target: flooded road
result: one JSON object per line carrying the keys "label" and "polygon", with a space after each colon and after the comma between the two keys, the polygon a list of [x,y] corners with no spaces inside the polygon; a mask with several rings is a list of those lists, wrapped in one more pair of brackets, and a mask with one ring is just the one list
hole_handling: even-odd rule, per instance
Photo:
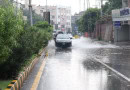
{"label": "flooded road", "polygon": [[[43,73],[37,90],[128,90],[127,85],[127,84],[122,81],[118,76],[114,74],[108,69],[107,69],[99,63],[98,63],[93,59],[96,57],[97,57],[104,61],[102,62],[110,63],[110,60],[113,56],[110,56],[110,54],[116,54],[115,52],[111,53],[111,50],[119,48],[119,47],[112,45],[104,45],[100,44],[97,42],[93,42],[93,41],[89,39],[82,38],[80,39],[73,40],[73,46],[70,48],[63,49],[61,48],[55,48],[53,40],[49,45],[49,56],[45,69]],[[112,57],[111,58],[107,58],[110,57]]]}
{"label": "flooded road", "polygon": [[[128,80],[125,80],[123,76],[121,76],[122,74],[127,77],[128,77],[129,80],[130,70],[130,55],[130,51],[129,49],[125,49],[118,46],[113,45],[104,43],[101,44],[100,42],[96,41],[92,41],[91,39],[82,38],[78,39],[73,39],[73,44],[71,48],[56,48],[53,40],[49,43],[48,50],[49,55],[43,72],[40,80],[38,86],[37,90],[130,90],[130,85]],[[23,87],[22,90],[29,90],[29,87],[31,87],[31,82],[33,82],[34,81],[30,78],[34,78],[33,73],[32,73],[29,79],[25,82]],[[96,61],[98,60],[111,67],[118,72],[113,72],[111,69]],[[36,70],[34,70],[34,74]]]}

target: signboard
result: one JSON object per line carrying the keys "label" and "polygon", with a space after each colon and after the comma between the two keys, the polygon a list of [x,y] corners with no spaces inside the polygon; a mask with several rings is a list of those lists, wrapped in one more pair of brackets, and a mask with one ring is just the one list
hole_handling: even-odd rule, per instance
{"label": "signboard", "polygon": [[121,21],[114,21],[114,25],[115,29],[120,30],[121,28]]}
{"label": "signboard", "polygon": [[44,20],[48,22],[50,25],[50,12],[44,12]]}
{"label": "signboard", "polygon": [[114,26],[116,27],[120,27],[121,25],[121,21],[114,21]]}
{"label": "signboard", "polygon": [[112,20],[115,21],[126,21],[130,20],[130,8],[127,7],[127,8],[118,9],[112,10]]}
{"label": "signboard", "polygon": [[121,10],[120,11],[120,16],[122,16],[129,15],[130,13],[129,8]]}
{"label": "signboard", "polygon": [[77,32],[78,28],[78,27],[76,26],[74,27]]}

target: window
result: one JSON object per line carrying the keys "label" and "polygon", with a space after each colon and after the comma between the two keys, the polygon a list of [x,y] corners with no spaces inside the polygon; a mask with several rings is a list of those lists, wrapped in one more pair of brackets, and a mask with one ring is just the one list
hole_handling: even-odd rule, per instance
{"label": "window", "polygon": [[52,16],[52,19],[56,18],[54,17],[56,16]]}
{"label": "window", "polygon": [[68,23],[67,21],[67,25],[70,25],[69,21]]}

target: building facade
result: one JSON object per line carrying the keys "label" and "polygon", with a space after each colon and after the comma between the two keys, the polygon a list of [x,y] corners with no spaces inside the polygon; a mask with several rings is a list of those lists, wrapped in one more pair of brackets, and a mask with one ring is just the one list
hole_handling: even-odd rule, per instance
{"label": "building facade", "polygon": [[122,8],[120,9],[112,10],[112,18],[113,22],[114,36],[114,40],[115,42],[126,41],[130,41],[130,0],[122,0]]}
{"label": "building facade", "polygon": [[55,30],[60,30],[66,32],[72,32],[71,27],[71,8],[70,7],[56,6],[46,6],[48,7],[44,6],[36,6],[38,7],[33,7],[33,10],[38,14],[44,17],[44,14],[43,13],[47,11],[51,12],[50,13],[50,21],[53,26],[54,24]]}

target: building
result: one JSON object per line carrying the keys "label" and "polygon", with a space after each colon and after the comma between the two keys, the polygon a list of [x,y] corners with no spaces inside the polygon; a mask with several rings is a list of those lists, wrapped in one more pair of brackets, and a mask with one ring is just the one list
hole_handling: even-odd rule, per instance
{"label": "building", "polygon": [[78,26],[76,24],[77,19],[78,20],[83,16],[84,12],[84,11],[81,12],[77,14],[73,14],[75,15],[71,16],[71,20],[72,30],[73,34],[78,34]]}
{"label": "building", "polygon": [[29,0],[25,0],[25,8],[28,9],[29,9]]}
{"label": "building", "polygon": [[130,41],[130,0],[122,0],[122,8],[120,9],[112,10],[112,18],[113,22],[114,36],[114,40],[115,42],[126,41]]}
{"label": "building", "polygon": [[[54,27],[55,30],[61,30],[65,32],[72,32],[71,25],[71,7],[59,6],[42,6],[38,5],[40,6],[32,5],[32,7],[36,14],[40,15],[44,17],[46,16],[44,16],[45,14],[43,13],[47,11],[50,12],[50,22]],[[29,0],[25,0],[25,9],[29,9]]]}
{"label": "building", "polygon": [[71,27],[71,8],[70,7],[56,6],[46,6],[48,7],[44,6],[36,6],[38,7],[33,7],[33,10],[38,14],[44,17],[44,14],[43,13],[47,11],[51,12],[50,13],[50,20],[52,25],[54,25],[56,31],[57,30],[61,30],[65,32],[72,32]]}

